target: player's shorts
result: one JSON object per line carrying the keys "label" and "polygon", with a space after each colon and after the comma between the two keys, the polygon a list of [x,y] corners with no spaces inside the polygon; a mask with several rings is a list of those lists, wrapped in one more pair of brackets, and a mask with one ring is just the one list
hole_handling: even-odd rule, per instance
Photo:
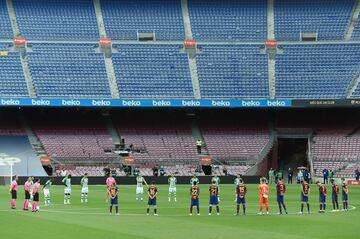
{"label": "player's shorts", "polygon": [[38,202],[39,200],[39,193],[37,192],[35,193],[34,193],[33,197],[33,201]]}
{"label": "player's shorts", "polygon": [[11,193],[12,199],[17,199],[17,191],[16,190],[12,190]]}
{"label": "player's shorts", "polygon": [[192,197],[191,202],[191,206],[199,206],[199,199],[197,198],[198,199],[193,199]]}
{"label": "player's shorts", "polygon": [[304,195],[305,194],[301,193],[301,202],[303,202],[308,203],[309,199],[309,197]]}
{"label": "player's shorts", "polygon": [[144,188],[142,187],[137,187],[136,190],[136,194],[143,194],[144,192]]}
{"label": "player's shorts", "polygon": [[344,193],[342,193],[342,198],[343,202],[347,202],[348,200],[348,194]]}
{"label": "player's shorts", "polygon": [[326,203],[326,196],[324,195],[320,195],[319,198],[319,202],[322,203]]}
{"label": "player's shorts", "polygon": [[176,187],[169,187],[169,193],[176,193]]}
{"label": "player's shorts", "polygon": [[44,197],[50,197],[50,190],[48,189],[44,189],[43,192],[44,193]]}
{"label": "player's shorts", "polygon": [[277,197],[277,202],[280,203],[284,203],[284,195],[282,195],[278,194]]}
{"label": "player's shorts", "polygon": [[334,195],[333,193],[332,197],[332,201],[338,202],[336,201],[338,201],[338,195]]}
{"label": "player's shorts", "polygon": [[148,205],[151,206],[156,206],[157,202],[156,203],[156,198],[151,198],[153,199],[149,198],[148,201]]}
{"label": "player's shorts", "polygon": [[25,200],[30,200],[30,192],[29,191],[25,191]]}
{"label": "player's shorts", "polygon": [[259,201],[261,205],[262,204],[268,204],[268,198],[260,197]]}
{"label": "player's shorts", "polygon": [[212,205],[218,205],[219,204],[218,200],[218,196],[210,196],[210,200],[209,204]]}
{"label": "player's shorts", "polygon": [[81,192],[83,194],[88,194],[89,190],[89,188],[87,187],[82,187]]}
{"label": "player's shorts", "polygon": [[65,188],[64,191],[65,194],[71,194],[71,188]]}
{"label": "player's shorts", "polygon": [[237,204],[246,204],[246,200],[245,197],[239,197],[238,195],[237,200]]}
{"label": "player's shorts", "polygon": [[114,197],[116,198],[111,198],[110,203],[110,205],[114,205],[117,206],[118,204],[118,196]]}

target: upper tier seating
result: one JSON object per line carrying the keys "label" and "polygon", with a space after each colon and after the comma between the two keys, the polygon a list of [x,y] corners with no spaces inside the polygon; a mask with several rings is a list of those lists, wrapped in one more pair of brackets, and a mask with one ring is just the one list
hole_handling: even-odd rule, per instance
{"label": "upper tier seating", "polygon": [[114,45],[119,49],[119,53],[113,54],[113,61],[119,89],[121,97],[126,98],[194,98],[189,68],[186,54],[180,52],[180,45],[172,45],[168,44],[164,45],[148,44],[133,44],[131,45]]}
{"label": "upper tier seating", "polygon": [[155,38],[158,40],[184,40],[184,30],[180,0],[102,0],[101,3],[104,20],[107,36],[115,39],[126,40],[136,40],[138,37],[137,32],[151,32],[155,33]]}
{"label": "upper tier seating", "polygon": [[198,75],[200,83],[201,94],[202,98],[269,98],[268,81],[267,55],[260,53],[260,45],[198,45],[202,50],[202,52],[196,56],[196,59],[198,67]]}
{"label": "upper tier seating", "polygon": [[63,43],[59,44],[46,44],[34,43],[32,46],[32,52],[29,53],[29,62],[34,83],[38,96],[43,97],[96,98],[111,98],[105,66],[103,54],[95,53],[94,44],[78,43],[67,44]]}
{"label": "upper tier seating", "polygon": [[341,40],[343,39],[351,18],[352,12],[355,2],[354,0],[343,0],[339,1],[335,0],[276,0],[274,8],[275,20],[275,35],[277,40],[284,40],[299,41],[301,32],[310,32],[318,34],[318,39],[323,40],[329,39],[336,40]]}
{"label": "upper tier seating", "polygon": [[0,52],[3,52],[7,54],[0,55],[0,97],[29,97],[26,83],[22,67],[19,52],[9,52],[9,43],[0,43]]}
{"label": "upper tier seating", "polygon": [[345,98],[347,90],[351,83],[359,73],[360,67],[360,48],[358,44],[321,44],[311,45],[281,45],[285,53],[276,55],[276,97],[279,98],[340,98]]}
{"label": "upper tier seating", "polygon": [[10,20],[8,13],[6,4],[6,0],[0,0],[0,38],[11,38],[13,37],[13,33],[11,25]]}
{"label": "upper tier seating", "polygon": [[220,1],[206,0],[189,0],[189,11],[193,37],[198,40],[204,41],[264,41],[267,37],[267,0],[247,0],[243,1],[233,0],[224,0]]}
{"label": "upper tier seating", "polygon": [[21,34],[30,39],[71,40],[75,39],[79,40],[84,39],[99,39],[99,34],[93,1],[91,0],[13,0],[15,10]]}

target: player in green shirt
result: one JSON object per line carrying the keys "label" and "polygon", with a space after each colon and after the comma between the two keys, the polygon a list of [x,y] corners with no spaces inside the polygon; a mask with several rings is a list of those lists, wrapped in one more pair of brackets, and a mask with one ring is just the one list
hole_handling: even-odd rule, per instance
{"label": "player in green shirt", "polygon": [[268,173],[269,183],[272,184],[270,183],[275,183],[275,172],[271,167]]}
{"label": "player in green shirt", "polygon": [[80,183],[82,188],[81,189],[81,203],[87,203],[88,201],[88,194],[89,190],[88,185],[88,175],[86,172],[82,178]]}
{"label": "player in green shirt", "polygon": [[168,178],[169,188],[169,194],[168,199],[170,203],[171,199],[171,195],[173,195],[175,203],[177,201],[176,198],[176,186],[177,180],[175,176],[173,175],[175,174],[170,174],[172,175]]}
{"label": "player in green shirt", "polygon": [[217,188],[218,186],[218,201],[220,201],[220,190],[219,186],[220,182],[220,178],[216,175],[214,175],[211,180],[212,182],[215,181],[216,183]]}
{"label": "player in green shirt", "polygon": [[137,202],[140,198],[140,200],[143,201],[143,197],[144,189],[143,185],[144,183],[147,187],[148,185],[146,181],[143,176],[139,174],[140,175],[136,177],[136,181],[137,185],[136,190],[136,200]]}
{"label": "player in green shirt", "polygon": [[70,203],[71,191],[71,174],[70,174],[66,176],[65,176],[62,181],[65,187],[64,192],[64,204],[72,204]]}
{"label": "player in green shirt", "polygon": [[51,179],[47,180],[43,187],[44,198],[44,202],[45,206],[50,206],[51,201],[50,198],[50,188],[53,182],[53,178],[49,178]]}
{"label": "player in green shirt", "polygon": [[[241,176],[242,175],[238,174],[234,181],[235,186],[237,187],[240,183],[242,179],[241,180]],[[235,197],[235,203],[237,201],[237,197]]]}
{"label": "player in green shirt", "polygon": [[190,184],[193,185],[194,185],[194,182],[196,182],[196,185],[199,185],[199,180],[196,176],[195,173],[192,178],[190,180]]}

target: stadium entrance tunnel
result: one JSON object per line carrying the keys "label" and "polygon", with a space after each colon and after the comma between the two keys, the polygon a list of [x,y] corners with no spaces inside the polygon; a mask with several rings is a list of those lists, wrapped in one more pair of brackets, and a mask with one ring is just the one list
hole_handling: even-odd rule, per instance
{"label": "stadium entrance tunnel", "polygon": [[308,167],[307,151],[308,151],[308,138],[278,138],[277,147],[277,168],[285,173],[287,169],[292,168],[290,169],[294,170],[299,167]]}

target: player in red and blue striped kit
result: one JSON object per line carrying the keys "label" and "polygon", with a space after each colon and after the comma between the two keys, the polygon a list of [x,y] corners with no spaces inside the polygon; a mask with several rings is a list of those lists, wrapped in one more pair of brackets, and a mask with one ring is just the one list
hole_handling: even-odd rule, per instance
{"label": "player in red and blue striped kit", "polygon": [[348,210],[348,192],[349,192],[347,184],[344,177],[343,179],[342,177],[342,194],[343,206],[343,210]]}
{"label": "player in red and blue striped kit", "polygon": [[236,214],[234,215],[238,216],[239,215],[240,205],[241,203],[243,207],[243,213],[245,216],[246,212],[246,199],[245,197],[247,193],[247,188],[245,184],[244,183],[243,179],[240,178],[239,180],[239,184],[236,187],[235,194],[236,192],[236,199],[237,203]]}
{"label": "player in red and blue striped kit", "polygon": [[319,191],[319,200],[320,208],[319,213],[325,213],[326,207],[326,202],[327,190],[325,186],[326,185],[321,184],[318,180],[317,183],[316,183],[318,187]]}
{"label": "player in red and blue striped kit", "polygon": [[211,215],[212,211],[212,206],[214,205],[216,206],[217,214],[218,215],[220,215],[218,196],[218,191],[219,193],[218,187],[216,183],[216,181],[212,181],[212,184],[209,189],[210,196],[209,209],[209,215]]}
{"label": "player in red and blue striped kit", "polygon": [[338,196],[339,192],[339,188],[334,179],[331,179],[332,189],[332,197],[333,211],[339,211]]}
{"label": "player in red and blue striped kit", "polygon": [[282,180],[283,179],[279,177],[278,180],[276,187],[277,193],[277,200],[279,208],[279,214],[282,214],[282,207],[287,215],[288,214],[286,208],[285,204],[284,203],[284,195],[286,191],[286,187]]}
{"label": "player in red and blue striped kit", "polygon": [[310,191],[310,186],[306,180],[304,180],[301,185],[301,209],[299,213],[302,214],[303,214],[304,205],[306,202],[307,206],[308,213],[310,213],[310,211],[309,197]]}
{"label": "player in red and blue striped kit", "polygon": [[192,215],[193,207],[196,206],[197,210],[197,215],[200,215],[199,203],[199,199],[200,189],[198,185],[197,187],[197,182],[195,181],[194,180],[193,184],[190,189],[191,202],[190,209],[190,216]]}

